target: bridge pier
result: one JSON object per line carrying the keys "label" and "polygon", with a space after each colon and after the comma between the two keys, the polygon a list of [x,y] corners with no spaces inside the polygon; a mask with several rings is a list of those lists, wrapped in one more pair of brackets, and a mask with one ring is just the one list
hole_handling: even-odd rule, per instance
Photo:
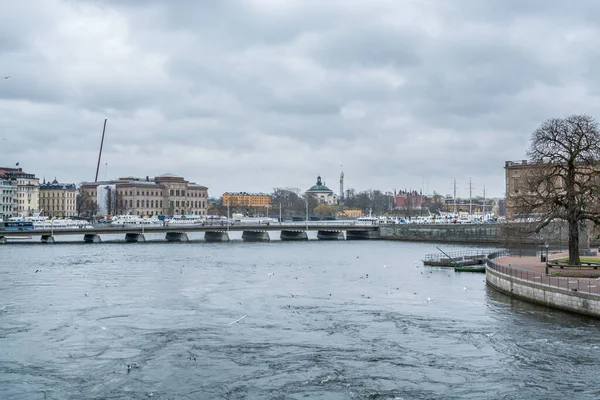
{"label": "bridge pier", "polygon": [[143,234],[139,233],[126,233],[125,237],[125,241],[128,242],[132,243],[141,242],[145,242],[145,237]]}
{"label": "bridge pier", "polygon": [[55,243],[55,241],[54,236],[50,235],[42,235],[41,238],[41,242],[44,243]]}
{"label": "bridge pier", "polygon": [[97,234],[84,234],[84,242],[87,243],[100,243],[102,242],[101,237]]}
{"label": "bridge pier", "polygon": [[306,231],[294,230],[282,230],[281,232],[280,239],[283,241],[303,241],[308,240],[307,232]]}
{"label": "bridge pier", "polygon": [[0,236],[0,244],[6,244],[7,242],[7,238],[2,236]]}
{"label": "bridge pier", "polygon": [[346,239],[349,240],[365,240],[376,239],[380,237],[379,235],[379,231],[371,230],[348,230],[346,233]]}
{"label": "bridge pier", "polygon": [[344,235],[342,231],[322,230],[318,230],[317,234],[317,238],[320,240],[344,240]]}
{"label": "bridge pier", "polygon": [[230,240],[228,233],[224,231],[206,231],[204,237],[205,241],[208,242],[229,242]]}
{"label": "bridge pier", "polygon": [[187,233],[183,232],[167,232],[165,237],[166,241],[171,242],[187,242],[189,239]]}
{"label": "bridge pier", "polygon": [[270,238],[268,232],[264,231],[243,231],[242,235],[242,239],[243,241],[254,242],[266,242],[270,241]]}

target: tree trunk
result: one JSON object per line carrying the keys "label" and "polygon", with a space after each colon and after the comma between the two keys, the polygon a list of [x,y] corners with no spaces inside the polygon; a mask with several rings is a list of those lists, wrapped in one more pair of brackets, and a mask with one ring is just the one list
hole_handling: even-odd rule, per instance
{"label": "tree trunk", "polygon": [[569,246],[569,265],[580,265],[579,248],[579,222],[577,219],[569,220],[569,238],[568,242]]}

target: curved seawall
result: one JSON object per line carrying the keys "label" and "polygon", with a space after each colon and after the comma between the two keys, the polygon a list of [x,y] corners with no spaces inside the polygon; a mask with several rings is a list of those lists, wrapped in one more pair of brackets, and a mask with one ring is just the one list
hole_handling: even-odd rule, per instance
{"label": "curved seawall", "polygon": [[554,308],[600,318],[600,282],[588,279],[582,280],[574,278],[561,278],[526,270],[511,267],[500,264],[490,259],[486,265],[486,281],[488,285],[512,297]]}

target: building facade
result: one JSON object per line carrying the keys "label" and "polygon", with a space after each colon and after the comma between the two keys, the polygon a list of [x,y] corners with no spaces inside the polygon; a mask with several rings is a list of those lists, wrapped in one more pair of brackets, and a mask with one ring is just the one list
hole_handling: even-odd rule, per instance
{"label": "building facade", "polygon": [[222,195],[222,206],[239,207],[266,207],[271,206],[272,200],[272,196],[267,194],[259,193],[254,194],[250,193],[242,192],[227,192]]}
{"label": "building facade", "polygon": [[186,180],[183,177],[168,173],[152,178],[146,177],[145,179],[129,177],[121,178],[114,181],[92,182],[83,183],[80,188],[80,214],[87,216],[97,215],[102,216],[128,214],[144,216],[171,215],[206,215],[208,206],[208,188]]}
{"label": "building facade", "polygon": [[36,178],[34,174],[30,174],[23,171],[22,168],[16,168],[0,167],[0,179],[16,180],[17,186],[13,204],[13,213],[17,215],[31,215],[34,213],[39,211],[39,178]]}
{"label": "building facade", "polygon": [[17,189],[17,184],[16,180],[6,179],[0,178],[0,221],[4,220],[8,220],[8,218],[15,216],[16,212],[13,209],[14,207]]}
{"label": "building facade", "polygon": [[338,205],[338,196],[330,189],[323,183],[320,176],[318,175],[316,184],[309,189],[305,192],[307,196],[311,196],[315,198],[320,204],[333,205]]}
{"label": "building facade", "polygon": [[526,189],[526,180],[528,176],[534,168],[538,168],[544,164],[531,163],[526,160],[520,161],[505,161],[505,183],[506,187],[505,192],[505,210],[506,218],[510,220],[515,218],[517,213],[516,206],[516,198],[524,193],[521,192]]}
{"label": "building facade", "polygon": [[39,201],[40,205],[40,210],[43,215],[51,217],[72,217],[76,215],[76,200],[77,190],[75,184],[71,183],[59,183],[55,178],[54,181],[40,184],[40,197]]}

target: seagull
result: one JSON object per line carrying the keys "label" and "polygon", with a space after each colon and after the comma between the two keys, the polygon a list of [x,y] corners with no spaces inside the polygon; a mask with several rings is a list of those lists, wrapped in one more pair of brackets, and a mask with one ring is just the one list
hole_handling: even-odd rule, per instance
{"label": "seagull", "polygon": [[431,300],[432,299],[428,297],[426,300],[428,304]]}
{"label": "seagull", "polygon": [[468,289],[465,287],[463,287],[463,290],[466,291]]}
{"label": "seagull", "polygon": [[10,76],[4,76],[4,79],[9,79],[12,77]]}
{"label": "seagull", "polygon": [[268,274],[269,278],[270,279],[274,274],[275,273],[270,273]]}

